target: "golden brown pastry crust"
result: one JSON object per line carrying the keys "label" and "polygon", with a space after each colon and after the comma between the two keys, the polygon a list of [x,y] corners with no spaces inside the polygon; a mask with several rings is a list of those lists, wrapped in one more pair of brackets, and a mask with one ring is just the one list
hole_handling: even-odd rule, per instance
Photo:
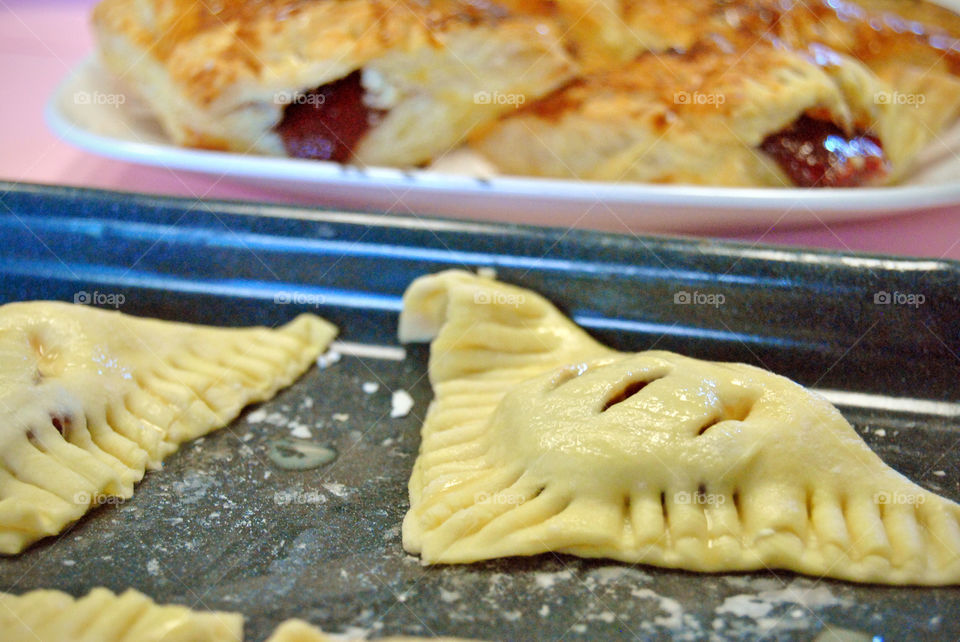
{"label": "golden brown pastry crust", "polygon": [[867,134],[877,139],[886,155],[886,173],[866,182],[893,182],[903,175],[914,155],[960,112],[960,46],[951,34],[960,34],[960,16],[919,1],[902,3],[910,18],[941,21],[933,27],[892,15],[888,10],[899,3],[878,0],[860,5],[844,2],[748,0],[738,2],[646,0],[624,0],[615,23],[622,31],[611,49],[598,42],[579,43],[590,52],[587,64],[593,71],[473,136],[473,146],[506,173],[591,179],[749,186],[790,186],[791,180],[771,157],[759,150],[760,143],[808,115],[830,123],[849,135]]}
{"label": "golden brown pastry crust", "polygon": [[686,53],[645,54],[616,70],[583,77],[480,134],[474,145],[506,172],[598,180],[735,185],[787,186],[790,182],[774,161],[757,149],[769,134],[782,130],[807,111],[827,111],[841,128],[852,132],[885,119],[893,106],[873,103],[873,95],[884,88],[866,68],[850,58],[835,55],[831,64],[818,65],[808,57],[770,43],[760,43],[743,52],[703,46]]}
{"label": "golden brown pastry crust", "polygon": [[[904,175],[912,158],[960,112],[960,16],[921,0],[689,0],[504,0],[490,1],[268,0],[223,3],[215,8],[182,0],[102,0],[93,17],[104,60],[115,73],[133,82],[178,144],[285,156],[284,141],[277,131],[288,99],[361,70],[365,104],[384,113],[353,147],[352,160],[360,164],[409,166],[425,163],[469,140],[504,173],[597,179],[735,185],[791,185],[785,170],[756,147],[766,136],[812,114],[849,134],[872,135],[885,150],[884,171],[856,183],[894,182]],[[683,104],[676,96],[709,90],[724,97]],[[627,107],[604,122],[599,117],[615,107]],[[578,67],[583,75],[562,88]],[[790,114],[776,113],[790,104]]]}
{"label": "golden brown pastry crust", "polygon": [[[415,101],[423,122],[386,118],[373,129],[390,130],[391,137],[379,136],[373,144],[362,141],[356,155],[364,163],[420,164],[456,144],[476,123],[495,118],[511,105],[476,103],[473,94],[480,90],[539,96],[567,79],[572,68],[560,45],[559,33],[539,16],[514,16],[492,3],[446,0],[388,2],[381,0],[261,0],[254,2],[193,3],[187,0],[104,0],[94,9],[93,21],[102,57],[113,73],[130,82],[157,114],[167,132],[181,145],[283,155],[283,145],[273,128],[280,122],[285,104],[276,98],[308,91],[361,69],[385,63],[376,84],[391,83],[396,104]],[[459,85],[431,86],[429,81],[441,82],[452,76],[462,76]],[[402,154],[384,142],[402,140],[406,134],[414,140],[399,144]],[[424,69],[433,69],[431,78],[424,77]]]}
{"label": "golden brown pastry crust", "polygon": [[921,0],[741,0],[730,2],[711,0],[611,0],[584,8],[581,0],[557,0],[561,14],[592,23],[590,31],[573,28],[577,52],[588,57],[594,67],[606,67],[630,60],[643,51],[663,52],[670,50],[685,51],[699,42],[723,40],[740,49],[762,39],[777,39],[794,48],[805,48],[815,41],[854,56],[869,65],[888,63],[934,65],[960,72],[960,50],[953,41],[960,37],[960,16],[941,6]]}

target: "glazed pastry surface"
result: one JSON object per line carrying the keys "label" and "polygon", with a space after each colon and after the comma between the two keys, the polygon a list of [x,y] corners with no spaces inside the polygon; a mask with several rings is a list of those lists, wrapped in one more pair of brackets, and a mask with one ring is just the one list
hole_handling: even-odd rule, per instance
{"label": "glazed pastry surface", "polygon": [[302,315],[281,328],[216,328],[134,317],[117,312],[57,302],[7,303],[0,308],[0,403],[6,422],[0,432],[0,553],[14,554],[40,538],[57,533],[92,508],[113,498],[128,498],[148,468],[155,468],[183,443],[228,424],[248,404],[267,400],[302,374],[337,333],[335,327],[315,315]]}

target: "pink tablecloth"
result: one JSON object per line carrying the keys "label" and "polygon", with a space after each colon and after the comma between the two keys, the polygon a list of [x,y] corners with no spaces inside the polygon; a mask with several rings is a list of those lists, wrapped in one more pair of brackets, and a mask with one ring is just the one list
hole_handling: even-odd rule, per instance
{"label": "pink tablecloth", "polygon": [[[56,183],[190,196],[304,202],[302,197],[285,197],[253,188],[181,172],[137,166],[96,157],[59,142],[47,129],[42,116],[44,105],[57,83],[92,49],[87,17],[96,0],[0,0],[0,173],[0,178],[7,180]],[[746,230],[726,234],[732,238],[771,243],[960,259],[960,207],[950,211],[924,212],[897,217],[845,223],[817,223],[807,228]]]}

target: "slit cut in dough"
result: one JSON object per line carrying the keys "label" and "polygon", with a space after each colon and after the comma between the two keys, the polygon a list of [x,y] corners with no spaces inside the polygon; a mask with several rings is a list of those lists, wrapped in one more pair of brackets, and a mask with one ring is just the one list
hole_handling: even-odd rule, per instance
{"label": "slit cut in dough", "polygon": [[304,314],[281,328],[216,328],[132,317],[121,313],[56,302],[26,302],[0,306],[0,407],[6,418],[0,433],[0,554],[15,554],[42,537],[55,534],[108,497],[131,498],[135,483],[183,443],[228,424],[248,404],[267,400],[302,374],[335,336],[336,328],[317,316]]}
{"label": "slit cut in dough", "polygon": [[420,451],[409,484],[411,507],[403,522],[403,546],[427,563],[463,563],[550,551],[707,572],[775,568],[860,582],[931,585],[960,584],[960,506],[916,485],[880,461],[830,402],[785,378],[746,364],[708,362],[662,351],[621,353],[600,345],[538,294],[457,270],[416,279],[406,292],[398,331],[403,342],[432,340],[429,374],[435,395],[423,425]]}

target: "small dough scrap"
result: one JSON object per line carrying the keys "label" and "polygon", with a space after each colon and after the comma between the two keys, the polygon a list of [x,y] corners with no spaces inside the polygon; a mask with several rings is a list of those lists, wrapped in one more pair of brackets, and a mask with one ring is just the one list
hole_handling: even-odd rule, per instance
{"label": "small dough scrap", "polygon": [[960,506],[918,486],[883,463],[829,401],[785,378],[750,365],[702,361],[663,351],[623,353],[601,346],[537,293],[455,270],[417,279],[406,291],[399,332],[402,342],[433,339],[428,372],[435,394],[424,421],[421,447],[409,483],[411,507],[403,522],[403,546],[427,563],[466,563],[501,557],[556,552],[706,572],[777,568],[859,582],[929,585],[960,584]]}
{"label": "small dough scrap", "polygon": [[147,468],[155,468],[184,442],[202,436],[231,422],[247,404],[267,400],[302,374],[335,336],[337,328],[315,315],[303,314],[281,328],[216,328],[141,318],[85,306],[54,302],[11,303],[0,307],[0,406],[6,419],[0,430],[0,554],[15,554],[42,537],[54,534],[109,497],[129,498]]}
{"label": "small dough scrap", "polygon": [[[316,627],[302,620],[296,619],[291,619],[282,623],[265,642],[334,642],[345,639],[340,636],[332,637]],[[429,640],[433,642],[468,642],[460,638],[442,637],[428,638],[401,636],[378,638],[379,642],[413,642],[423,640]]]}
{"label": "small dough scrap", "polygon": [[106,588],[96,588],[79,600],[58,590],[36,590],[20,595],[0,593],[0,631],[5,642],[241,642],[243,638],[243,616],[237,613],[196,611],[180,605],[159,605],[143,594],[131,589],[117,596]]}

